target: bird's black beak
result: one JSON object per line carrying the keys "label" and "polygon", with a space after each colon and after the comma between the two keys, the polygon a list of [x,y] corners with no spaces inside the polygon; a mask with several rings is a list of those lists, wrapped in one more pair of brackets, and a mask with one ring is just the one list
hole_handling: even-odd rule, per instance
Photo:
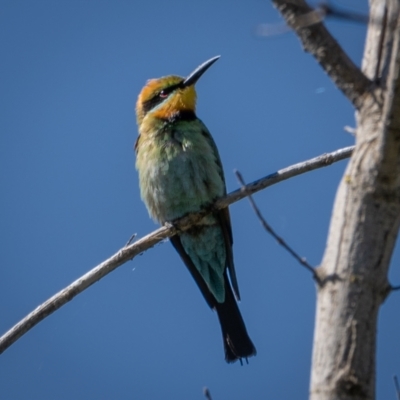
{"label": "bird's black beak", "polygon": [[216,56],[208,60],[199,66],[182,82],[181,87],[187,87],[195,84],[198,80],[208,68],[220,58],[220,56]]}

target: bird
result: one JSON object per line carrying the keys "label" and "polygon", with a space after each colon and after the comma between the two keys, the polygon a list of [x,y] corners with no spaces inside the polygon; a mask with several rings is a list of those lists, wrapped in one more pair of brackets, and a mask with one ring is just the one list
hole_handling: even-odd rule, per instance
{"label": "bird", "polygon": [[[167,224],[189,213],[199,211],[227,193],[223,169],[219,153],[213,138],[205,125],[196,115],[196,97],[195,84],[208,68],[221,57],[216,56],[203,63],[185,78],[173,75],[149,80],[139,94],[136,106],[136,115],[139,134],[135,144],[136,160],[141,197],[152,219],[161,224]],[[241,364],[250,357],[256,355],[256,350],[249,336],[237,304],[240,298],[232,251],[233,240],[229,209],[223,208],[204,217],[200,223],[170,238],[171,242],[194,279],[209,306],[217,313],[223,337],[225,359],[229,364],[239,360]]]}

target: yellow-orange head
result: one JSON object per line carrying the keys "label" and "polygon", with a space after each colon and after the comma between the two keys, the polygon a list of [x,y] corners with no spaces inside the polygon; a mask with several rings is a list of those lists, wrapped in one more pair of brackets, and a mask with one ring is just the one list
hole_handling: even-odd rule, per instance
{"label": "yellow-orange head", "polygon": [[157,79],[150,79],[139,95],[136,106],[137,124],[141,125],[146,115],[151,114],[152,117],[165,120],[169,120],[181,112],[195,112],[196,102],[196,93],[194,85],[200,77],[214,62],[218,60],[218,56],[207,61],[194,70],[186,79],[178,76],[168,76]]}

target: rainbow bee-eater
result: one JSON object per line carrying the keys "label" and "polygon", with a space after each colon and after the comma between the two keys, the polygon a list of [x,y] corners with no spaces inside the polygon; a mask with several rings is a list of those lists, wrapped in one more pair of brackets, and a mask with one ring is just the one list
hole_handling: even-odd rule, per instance
{"label": "rainbow bee-eater", "polygon": [[[195,84],[203,74],[220,56],[207,61],[194,70],[188,77],[170,76],[149,80],[139,95],[136,107],[139,136],[135,145],[136,155],[136,165],[139,175],[141,196],[152,218],[162,224],[172,222],[188,213],[199,211],[227,193],[223,170],[218,150],[210,133],[201,120],[195,115],[196,99]],[[196,282],[209,306],[217,312],[222,331],[226,361],[230,363],[256,354],[256,350],[248,334],[236,301],[240,299],[239,291],[233,259],[231,222],[228,207],[205,217],[199,224],[174,236],[170,240]]]}

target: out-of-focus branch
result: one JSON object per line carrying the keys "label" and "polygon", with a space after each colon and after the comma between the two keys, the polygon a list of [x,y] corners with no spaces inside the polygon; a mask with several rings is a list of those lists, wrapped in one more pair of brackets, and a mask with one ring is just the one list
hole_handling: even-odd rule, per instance
{"label": "out-of-focus branch", "polygon": [[211,394],[208,388],[206,387],[203,388],[203,393],[206,399],[208,400],[212,400]]}
{"label": "out-of-focus branch", "polygon": [[90,286],[118,267],[167,238],[187,229],[200,221],[205,216],[215,210],[224,208],[236,202],[269,186],[290,178],[331,164],[350,157],[355,146],[351,146],[287,167],[247,185],[243,188],[237,190],[218,200],[210,207],[200,212],[188,215],[175,221],[173,225],[164,226],[133,243],[124,247],[111,257],[103,262],[43,303],[13,327],[0,338],[0,354],[4,351],[23,335],[41,321],[78,295]]}
{"label": "out-of-focus branch", "polygon": [[359,23],[364,24],[368,24],[368,15],[364,14],[357,13],[341,9],[338,8],[326,3],[321,3],[318,7],[326,18],[340,19],[346,21]]}
{"label": "out-of-focus branch", "polygon": [[313,9],[303,0],[272,0],[272,2],[282,15],[289,26],[296,32],[302,43],[304,50],[312,54],[336,85],[352,103],[358,109],[362,106],[364,95],[370,90],[372,83],[352,61],[322,23],[323,18],[320,12]]}
{"label": "out-of-focus branch", "polygon": [[[337,19],[352,23],[358,23],[366,25],[369,19],[368,15],[357,13],[337,8],[327,3],[321,3],[316,6],[316,8],[308,14],[302,15],[303,24],[300,24],[301,20],[298,21],[298,27],[304,27],[315,24],[317,22],[322,22],[328,19]],[[269,37],[286,33],[293,30],[285,23],[262,23],[257,26],[256,30],[256,34],[260,36]]]}

